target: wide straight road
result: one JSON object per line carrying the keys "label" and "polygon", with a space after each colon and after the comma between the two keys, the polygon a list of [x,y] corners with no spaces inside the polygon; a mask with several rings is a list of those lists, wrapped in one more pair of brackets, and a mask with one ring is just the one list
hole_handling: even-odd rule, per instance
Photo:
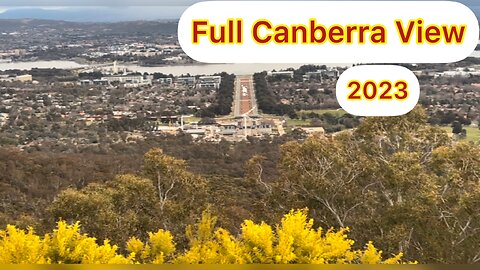
{"label": "wide straight road", "polygon": [[234,111],[234,117],[241,117],[245,114],[248,113],[249,116],[254,116],[258,115],[258,108],[256,102],[253,81],[253,77],[250,75],[242,75],[236,77],[235,86]]}

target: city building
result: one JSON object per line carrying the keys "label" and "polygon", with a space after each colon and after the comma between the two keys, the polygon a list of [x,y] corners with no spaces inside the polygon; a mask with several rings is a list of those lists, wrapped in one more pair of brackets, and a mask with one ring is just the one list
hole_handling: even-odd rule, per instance
{"label": "city building", "polygon": [[322,81],[322,76],[324,72],[321,70],[316,70],[318,71],[308,72],[304,75],[303,74],[303,79],[304,81],[308,81],[314,79]]}
{"label": "city building", "polygon": [[167,78],[158,78],[157,81],[158,83],[166,85],[172,85],[173,83],[173,78],[169,77],[165,77]]}
{"label": "city building", "polygon": [[32,75],[26,74],[27,75],[22,75],[16,76],[15,80],[17,81],[24,82],[31,82],[33,80]]}
{"label": "city building", "polygon": [[232,136],[236,134],[237,132],[237,124],[235,123],[227,123],[225,124],[220,124],[220,134],[224,136]]}
{"label": "city building", "polygon": [[271,71],[266,74],[269,76],[280,77],[284,77],[282,76],[293,78],[294,76],[294,71]]}
{"label": "city building", "polygon": [[221,76],[200,76],[196,85],[197,88],[214,88],[218,89],[220,87],[221,81]]}
{"label": "city building", "polygon": [[192,76],[188,77],[179,77],[176,79],[176,83],[185,86],[194,86],[196,82],[196,78]]}
{"label": "city building", "polygon": [[152,85],[152,82],[153,76],[148,76],[144,78],[144,76],[140,75],[121,75],[119,76],[114,76],[102,77],[101,80],[109,81],[108,82],[109,84],[116,83],[123,83],[125,87],[136,87],[143,86]]}
{"label": "city building", "polygon": [[330,67],[327,67],[327,69],[319,70],[322,72],[322,76],[324,77],[333,78],[337,78],[339,77],[339,73],[338,69]]}

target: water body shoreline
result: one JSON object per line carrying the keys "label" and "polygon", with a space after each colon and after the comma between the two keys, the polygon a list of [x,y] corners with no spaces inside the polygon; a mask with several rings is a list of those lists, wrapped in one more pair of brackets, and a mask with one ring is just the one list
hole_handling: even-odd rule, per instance
{"label": "water body shoreline", "polygon": [[[226,72],[241,75],[251,74],[256,72],[276,70],[291,68],[297,68],[305,64],[201,64],[179,65],[169,65],[152,67],[129,64],[124,65],[120,64],[118,66],[123,66],[132,71],[152,73],[158,72],[166,74],[171,74],[178,76],[187,74],[194,75],[210,75],[216,73]],[[34,61],[30,62],[18,62],[0,63],[0,71],[19,69],[17,70],[30,70],[34,68],[50,68],[65,69],[88,68],[90,65],[85,65],[72,61]],[[342,66],[351,66],[351,64],[323,64],[331,67]]]}
{"label": "water body shoreline", "polygon": [[[189,74],[192,75],[209,75],[224,72],[240,75],[246,75],[264,71],[279,70],[290,68],[298,68],[304,64],[200,64],[178,65],[169,65],[152,67],[146,66],[142,66],[131,64],[123,65],[133,71],[144,73],[153,73],[158,72],[166,74],[170,74],[177,76]],[[81,64],[74,61],[43,61],[21,62],[14,62],[0,63],[0,71],[11,70],[30,70],[34,68],[50,68],[65,69],[88,68],[89,65]],[[317,65],[325,65],[329,67],[351,67],[352,64],[321,63]],[[474,51],[470,56],[480,58],[480,51]]]}

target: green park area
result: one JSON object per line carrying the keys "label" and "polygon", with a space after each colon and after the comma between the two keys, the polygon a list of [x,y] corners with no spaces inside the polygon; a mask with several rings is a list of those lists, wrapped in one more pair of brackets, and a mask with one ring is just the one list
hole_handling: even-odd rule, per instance
{"label": "green park area", "polygon": [[347,112],[342,109],[321,109],[317,110],[303,110],[299,112],[299,115],[303,114],[307,114],[312,112],[318,114],[322,114],[329,113],[335,116],[339,117],[345,115],[346,113]]}
{"label": "green park area", "polygon": [[[480,129],[477,127],[472,127],[468,126],[463,128],[467,131],[466,136],[467,137],[461,138],[459,139],[462,141],[466,141],[479,142],[480,140]],[[446,126],[440,127],[450,134],[452,134],[452,127],[448,126]]]}
{"label": "green park area", "polygon": [[342,109],[319,109],[317,110],[302,110],[297,112],[298,118],[296,119],[287,119],[287,124],[290,126],[309,126],[311,122],[312,118],[309,114],[315,113],[313,114],[323,115],[328,113],[337,118],[338,118],[346,114],[346,112]]}

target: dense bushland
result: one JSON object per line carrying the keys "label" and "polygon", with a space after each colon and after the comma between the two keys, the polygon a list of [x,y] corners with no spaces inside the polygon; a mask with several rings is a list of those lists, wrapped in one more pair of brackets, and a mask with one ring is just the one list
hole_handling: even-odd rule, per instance
{"label": "dense bushland", "polygon": [[[241,239],[243,232],[242,221],[249,220],[273,224],[291,209],[309,209],[308,214],[314,219],[313,227],[340,229],[350,227],[349,236],[356,241],[351,248],[362,249],[370,240],[386,254],[403,254],[406,261],[418,261],[424,263],[480,263],[480,172],[480,145],[454,142],[440,129],[428,125],[424,109],[417,108],[405,116],[364,119],[357,128],[329,136],[316,135],[305,139],[282,138],[276,141],[251,140],[244,143],[196,144],[183,137],[175,139],[167,137],[135,145],[119,146],[114,154],[103,153],[103,159],[97,154],[70,154],[76,159],[70,160],[66,153],[63,159],[40,152],[28,153],[4,152],[0,164],[4,169],[0,178],[2,201],[0,214],[2,225],[14,224],[21,228],[32,226],[42,234],[50,232],[60,218],[70,224],[80,221],[84,232],[98,239],[97,244],[107,239],[119,247],[119,252],[128,258],[126,244],[132,236],[144,243],[150,240],[148,232],[167,230],[175,236],[176,250],[185,251],[191,248],[191,233],[183,233],[207,208],[215,215],[219,226],[227,230],[234,239]],[[32,203],[30,197],[42,203]]]}

